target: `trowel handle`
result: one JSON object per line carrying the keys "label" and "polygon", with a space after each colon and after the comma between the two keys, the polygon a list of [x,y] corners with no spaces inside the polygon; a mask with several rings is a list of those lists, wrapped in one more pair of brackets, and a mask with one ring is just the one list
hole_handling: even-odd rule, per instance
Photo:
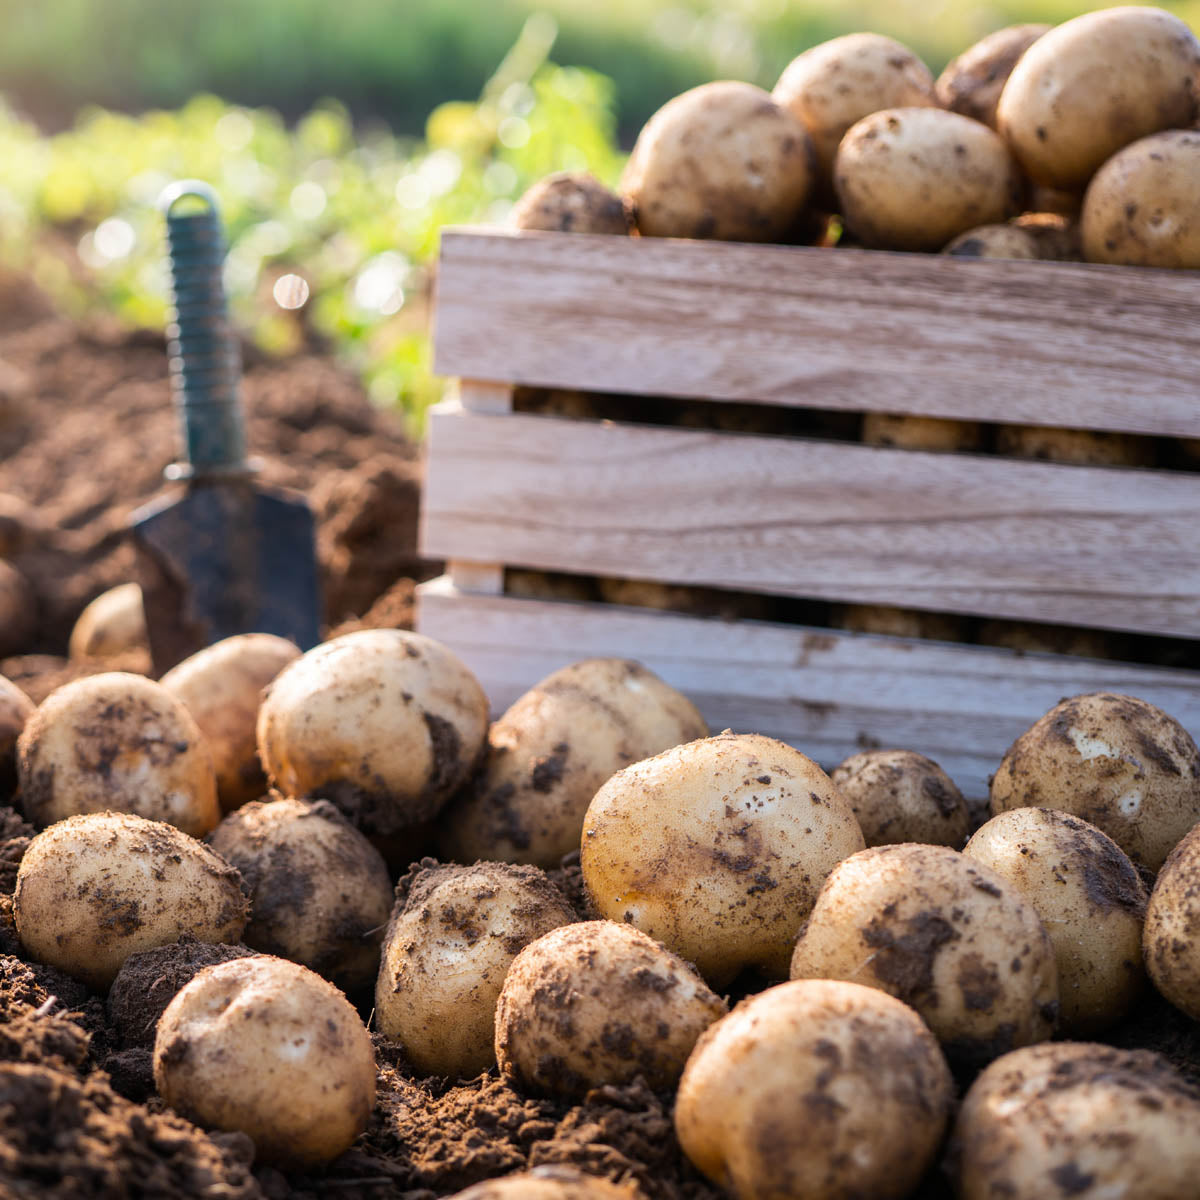
{"label": "trowel handle", "polygon": [[185,460],[168,468],[168,475],[175,478],[238,474],[246,472],[245,433],[239,393],[240,359],[237,339],[230,327],[222,279],[225,245],[218,204],[214,191],[203,182],[188,180],[169,185],[158,201],[166,221],[173,308],[167,332],[170,371]]}

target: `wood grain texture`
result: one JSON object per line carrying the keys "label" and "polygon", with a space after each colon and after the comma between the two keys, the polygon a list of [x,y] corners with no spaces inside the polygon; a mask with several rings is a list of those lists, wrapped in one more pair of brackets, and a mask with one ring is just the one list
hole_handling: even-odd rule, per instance
{"label": "wood grain texture", "polygon": [[435,369],[440,373],[542,386],[1065,426],[1181,436],[1200,436],[1200,273],[1060,263],[949,259],[942,256],[453,228],[442,233],[435,327]]}
{"label": "wood grain texture", "polygon": [[440,408],[432,413],[421,552],[427,556],[807,597],[1200,638],[1200,475],[1124,469],[1072,467],[981,456],[924,453],[795,439],[566,420],[526,414],[487,416]]}
{"label": "wood grain texture", "polygon": [[1105,689],[1132,694],[1157,705],[1200,736],[1200,675],[1104,662],[748,622],[733,623],[615,607],[463,595],[444,578],[418,587],[418,630],[447,644],[477,674],[497,714],[544,676],[569,663],[593,656],[631,657],[641,661],[696,702],[711,728],[764,733],[790,742],[829,768],[862,748],[911,748],[940,762],[968,797],[979,799],[987,795],[987,780],[1014,739],[1064,696]]}

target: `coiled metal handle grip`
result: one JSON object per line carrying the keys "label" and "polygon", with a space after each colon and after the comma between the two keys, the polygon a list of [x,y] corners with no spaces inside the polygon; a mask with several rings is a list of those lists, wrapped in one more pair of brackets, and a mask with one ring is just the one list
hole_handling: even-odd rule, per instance
{"label": "coiled metal handle grip", "polygon": [[216,195],[207,184],[187,179],[168,186],[158,204],[165,216],[172,292],[172,313],[167,331],[170,372],[184,458],[167,470],[172,479],[247,473],[244,423],[239,392],[241,368],[238,343],[230,325],[222,277],[226,246]]}

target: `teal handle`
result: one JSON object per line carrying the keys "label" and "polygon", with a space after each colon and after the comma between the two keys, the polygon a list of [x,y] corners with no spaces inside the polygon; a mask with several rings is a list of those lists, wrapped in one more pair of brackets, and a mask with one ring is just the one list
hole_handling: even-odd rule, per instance
{"label": "teal handle", "polygon": [[225,242],[216,194],[207,184],[187,179],[168,186],[158,204],[165,217],[173,305],[167,332],[170,373],[185,460],[167,469],[173,478],[244,473],[247,469],[244,422],[239,392],[241,366],[237,339],[230,325],[222,277],[225,254]]}

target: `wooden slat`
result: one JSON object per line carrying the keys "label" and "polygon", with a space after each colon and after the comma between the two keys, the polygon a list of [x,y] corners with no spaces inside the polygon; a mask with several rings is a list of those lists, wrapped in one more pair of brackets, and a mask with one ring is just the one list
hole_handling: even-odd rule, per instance
{"label": "wooden slat", "polygon": [[632,657],[643,662],[696,703],[713,729],[762,732],[790,742],[829,768],[864,747],[897,747],[917,750],[939,761],[969,798],[986,797],[988,778],[1013,740],[1064,696],[1105,689],[1136,695],[1166,710],[1195,735],[1200,734],[1200,674],[1085,660],[748,622],[733,623],[598,605],[581,605],[459,594],[443,578],[418,587],[418,629],[452,648],[479,677],[497,713],[545,675],[573,661],[594,656]]}
{"label": "wooden slat", "polygon": [[1200,638],[1200,475],[1066,466],[980,456],[935,454],[792,439],[566,420],[521,414],[490,416],[439,409],[430,418],[430,458],[423,515],[423,553],[432,558],[462,558],[535,568],[1172,635]]}
{"label": "wooden slat", "polygon": [[1200,273],[1055,263],[966,260],[875,252],[459,229],[441,235],[434,364],[439,373],[555,387],[1068,426],[1181,436],[1200,436]]}

